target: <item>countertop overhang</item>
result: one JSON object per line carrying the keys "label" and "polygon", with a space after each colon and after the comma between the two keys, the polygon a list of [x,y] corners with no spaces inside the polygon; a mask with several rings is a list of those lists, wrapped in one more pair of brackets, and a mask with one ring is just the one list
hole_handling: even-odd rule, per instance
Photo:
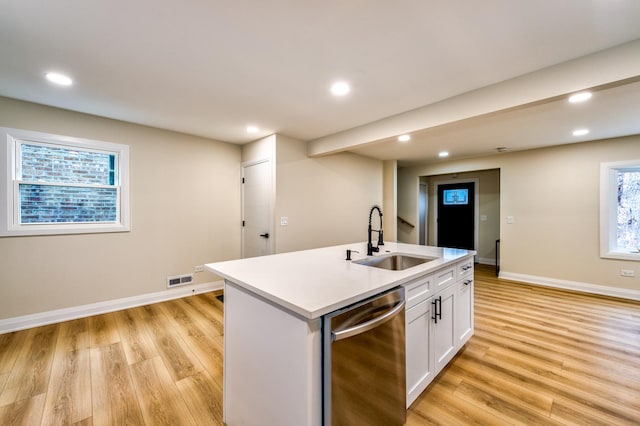
{"label": "countertop overhang", "polygon": [[[273,255],[206,264],[205,268],[244,289],[259,296],[304,319],[311,320],[412,280],[468,256],[474,255],[475,251],[389,242],[385,243],[373,257],[386,255],[390,253],[404,253],[438,258],[432,261],[400,271],[387,270],[359,264],[352,262],[366,258],[366,242],[356,243]],[[347,248],[357,252],[352,254],[352,261],[345,260]]]}

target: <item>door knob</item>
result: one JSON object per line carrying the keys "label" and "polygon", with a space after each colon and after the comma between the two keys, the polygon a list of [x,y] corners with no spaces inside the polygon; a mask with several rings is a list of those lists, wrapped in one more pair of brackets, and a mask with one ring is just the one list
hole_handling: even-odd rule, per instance
{"label": "door knob", "polygon": [[265,238],[269,238],[269,233],[263,233],[265,234],[260,234],[260,236]]}

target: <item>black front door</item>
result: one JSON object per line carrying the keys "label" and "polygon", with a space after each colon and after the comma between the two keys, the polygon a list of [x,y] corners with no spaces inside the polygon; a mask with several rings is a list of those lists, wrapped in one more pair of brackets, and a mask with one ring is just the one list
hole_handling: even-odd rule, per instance
{"label": "black front door", "polygon": [[469,181],[468,183],[444,184],[438,186],[438,200],[437,243],[439,247],[447,247],[474,250],[474,233],[475,219],[474,214],[475,208],[474,204],[475,196],[475,183]]}

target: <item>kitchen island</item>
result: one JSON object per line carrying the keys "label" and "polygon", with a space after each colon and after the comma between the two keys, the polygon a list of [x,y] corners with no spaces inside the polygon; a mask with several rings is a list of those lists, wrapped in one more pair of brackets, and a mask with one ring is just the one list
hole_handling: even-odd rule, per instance
{"label": "kitchen island", "polygon": [[[426,301],[425,297],[434,295],[439,279],[434,277],[442,270],[448,286],[459,277],[455,265],[465,263],[465,273],[473,266],[473,251],[422,246],[398,243],[386,243],[376,257],[396,252],[435,259],[403,270],[388,270],[357,263],[366,258],[366,242],[209,264],[205,265],[208,270],[225,278],[224,413],[226,423],[232,426],[237,424],[322,425],[322,343],[321,326],[322,316],[398,286],[406,286],[407,303],[412,300],[413,306]],[[346,250],[352,250],[352,261],[346,260]],[[448,350],[447,358],[453,357]]]}

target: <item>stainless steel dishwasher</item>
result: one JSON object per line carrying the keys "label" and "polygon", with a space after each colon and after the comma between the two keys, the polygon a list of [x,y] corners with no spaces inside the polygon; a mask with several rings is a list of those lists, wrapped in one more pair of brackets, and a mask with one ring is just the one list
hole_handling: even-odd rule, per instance
{"label": "stainless steel dishwasher", "polygon": [[325,426],[358,425],[403,425],[406,419],[405,334],[405,311],[404,288],[400,287],[381,294],[324,316],[323,323],[323,422]]}

